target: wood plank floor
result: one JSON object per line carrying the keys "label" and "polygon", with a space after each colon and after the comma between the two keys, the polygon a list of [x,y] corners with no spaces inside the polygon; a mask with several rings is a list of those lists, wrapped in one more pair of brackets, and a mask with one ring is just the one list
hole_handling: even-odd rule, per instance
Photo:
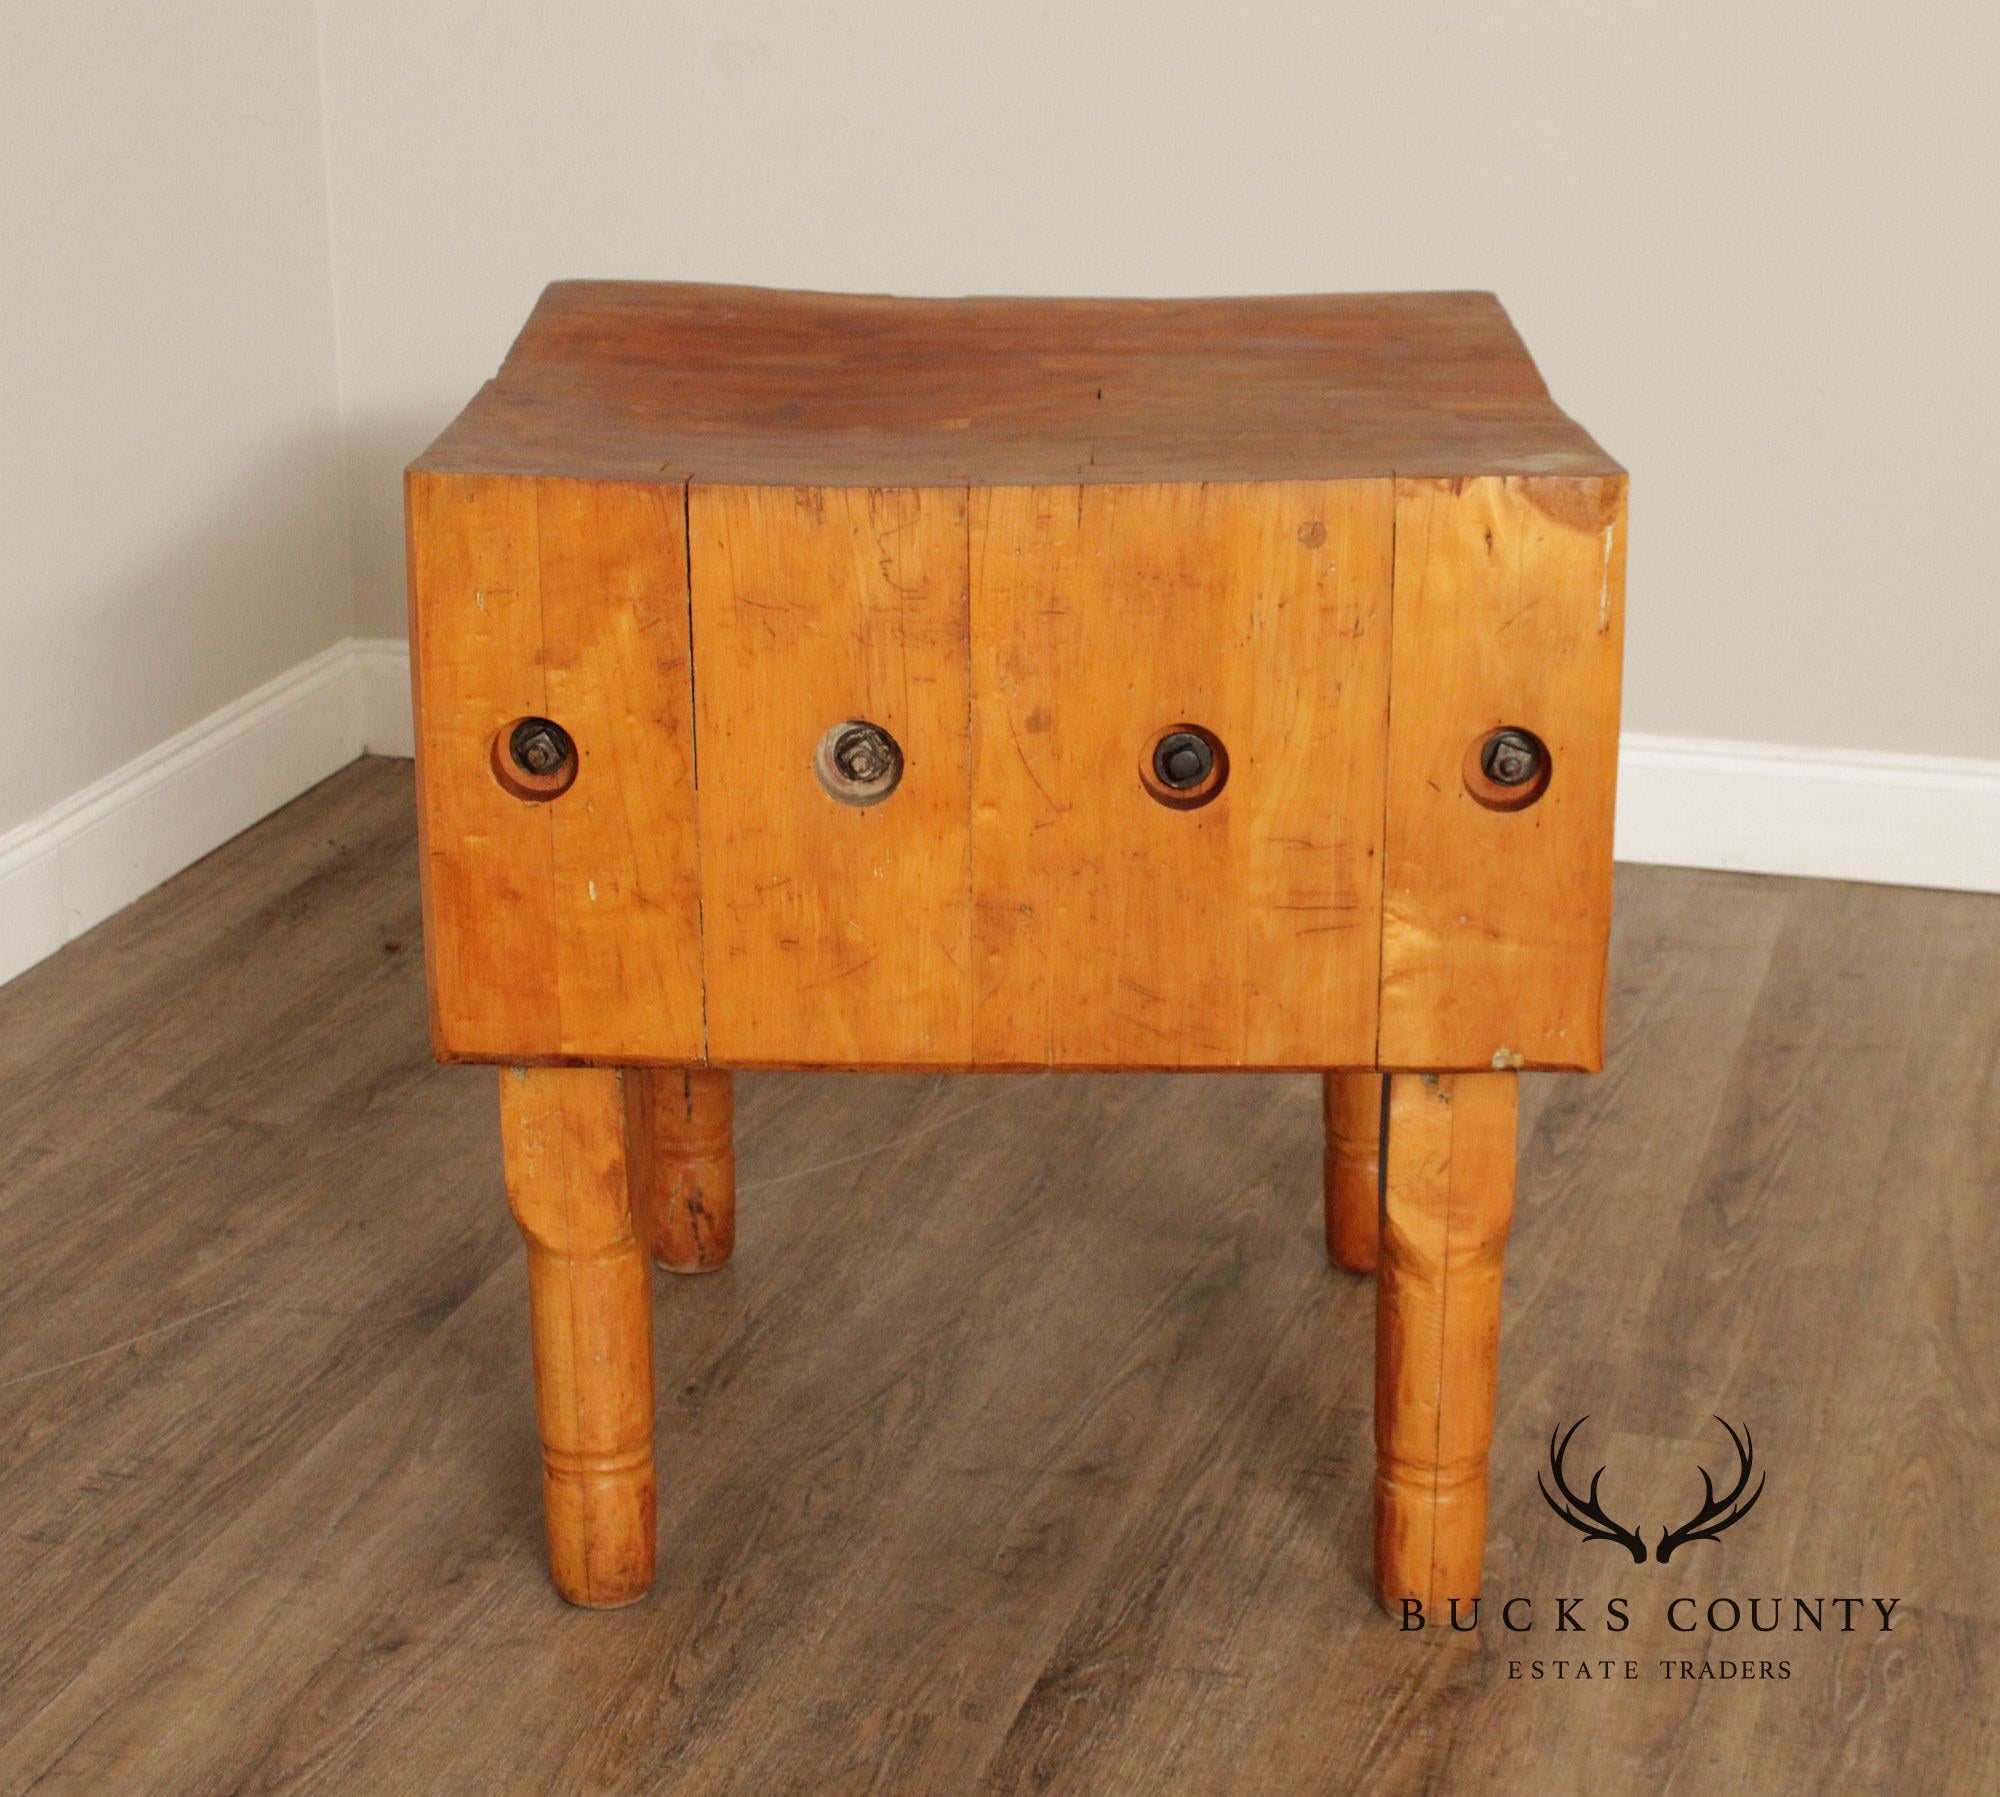
{"label": "wood plank floor", "polygon": [[[1367,1596],[1371,1291],[1320,1258],[1318,1089],[1308,1078],[746,1076],[739,1081],[741,1239],[731,1270],[656,1284],[662,1575],[649,1601],[614,1614],[569,1611],[543,1576],[521,1258],[502,1202],[492,1074],[427,1063],[408,764],[360,762],[0,993],[0,1790],[1214,1793],[2000,1790],[2000,899],[1655,870],[1621,870],[1609,1072],[1525,1082],[1520,1205],[1509,1265],[1487,1604],[1478,1633],[1400,1633]],[[1536,1491],[1549,1429],[1589,1412],[1577,1451],[1648,1534],[1688,1513],[1729,1454],[1711,1412],[1751,1426],[1768,1489],[1742,1525],[1657,1567],[1569,1532]],[[1762,1634],[1667,1626],[1671,1599],[1896,1597],[1892,1629]],[[1555,1661],[1635,1662],[1637,1678],[1556,1678]],[[1509,1636],[1492,1605],[1532,1597],[1534,1632]],[[1557,1598],[1574,1597],[1582,1632],[1556,1633]]]}

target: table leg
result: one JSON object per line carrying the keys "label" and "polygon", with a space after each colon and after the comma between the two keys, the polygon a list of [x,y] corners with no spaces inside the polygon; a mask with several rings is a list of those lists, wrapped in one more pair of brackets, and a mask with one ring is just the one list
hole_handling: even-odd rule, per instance
{"label": "table leg", "polygon": [[1384,1076],[1369,1071],[1328,1072],[1323,1075],[1324,1123],[1324,1205],[1327,1254],[1334,1265],[1353,1273],[1373,1273],[1379,1259],[1380,1148]]}
{"label": "table leg", "polygon": [[1377,1295],[1375,1545],[1377,1596],[1393,1612],[1406,1597],[1420,1600],[1431,1617],[1444,1618],[1449,1600],[1476,1597],[1481,1580],[1488,1492],[1487,1464],[1493,1425],[1504,1247],[1513,1205],[1517,1081],[1512,1073],[1390,1075],[1381,1247]]}
{"label": "table leg", "polygon": [[725,1071],[670,1069],[629,1069],[625,1075],[628,1141],[632,1166],[632,1200],[635,1224],[657,1264],[676,1273],[701,1273],[722,1267],[731,1256],[735,1231],[733,1120],[733,1076]]}
{"label": "table leg", "polygon": [[587,1068],[505,1068],[501,1075],[501,1115],[509,1202],[527,1245],[538,1424],[542,1443],[544,1501],[553,1582],[564,1599],[589,1607],[616,1607],[641,1597],[652,1580],[656,1537],[650,1277],[631,1223],[620,1076],[615,1070]]}

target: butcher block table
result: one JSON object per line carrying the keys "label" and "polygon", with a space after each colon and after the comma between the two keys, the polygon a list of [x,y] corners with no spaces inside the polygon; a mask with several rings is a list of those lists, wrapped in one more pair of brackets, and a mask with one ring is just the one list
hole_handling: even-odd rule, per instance
{"label": "butcher block table", "polygon": [[908,300],[672,284],[574,282],[546,291],[502,368],[406,477],[431,1031],[440,1059],[499,1063],[507,1189],[525,1244],[553,1582],[572,1603],[622,1605],[647,1590],[656,1557],[649,1259],[689,1274],[722,1266],[734,1241],[731,1073],[739,1068],[1308,1070],[1324,1075],[1326,1247],[1341,1268],[1377,1272],[1375,1559],[1382,1601],[1471,1597],[1481,1576],[1504,1243],[1513,1201],[1517,1072],[1597,1069],[1602,1057],[1625,552],[1626,476],[1554,403],[1499,303],[1477,292],[1182,301]]}

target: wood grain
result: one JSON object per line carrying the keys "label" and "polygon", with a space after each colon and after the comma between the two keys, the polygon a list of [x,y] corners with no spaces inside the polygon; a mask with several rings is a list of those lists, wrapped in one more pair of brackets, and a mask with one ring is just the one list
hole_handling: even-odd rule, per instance
{"label": "wood grain", "polygon": [[636,1229],[655,1262],[673,1272],[696,1273],[716,1270],[728,1262],[735,1241],[735,1177],[733,1077],[728,1073],[701,1069],[634,1069],[624,1075],[632,1204]]}
{"label": "wood grain", "polygon": [[1591,476],[1617,469],[1590,437],[1558,410],[1499,302],[1487,293],[1363,294],[1196,300],[906,299],[682,283],[560,282],[547,289],[500,371],[417,464],[426,469],[774,486],[925,487],[1280,480],[1513,473]]}
{"label": "wood grain", "polygon": [[[1318,1076],[739,1077],[739,1172],[759,1237],[725,1279],[655,1281],[665,1552],[650,1600],[610,1614],[568,1612],[544,1579],[522,1253],[503,1201],[492,1075],[428,1061],[408,763],[354,766],[0,990],[0,1252],[10,1305],[1,1353],[0,1788],[86,1791],[664,1789],[682,1792],[1133,1790],[1170,1794],[1716,1790],[1993,1790],[2000,1768],[2000,1515],[1994,1507],[2000,1264],[1989,1019],[2000,1014],[2000,899],[1654,868],[1620,869],[1607,1069],[1598,1079],[1522,1079],[1520,1206],[1511,1235],[1486,1589],[1537,1597],[1535,1637],[1402,1635],[1368,1590],[1371,1302],[1322,1259]],[[1557,1525],[1534,1486],[1552,1424],[1584,1413],[1626,1495],[1697,1496],[1715,1408],[1753,1423],[1770,1490],[1725,1546],[1642,1569]],[[1671,1634],[1658,1606],[1681,1591],[1900,1593],[1895,1633],[1805,1636],[1784,1682],[1669,1683],[1659,1659],[1742,1657],[1743,1635]],[[1643,1676],[1609,1688],[1510,1681],[1509,1658],[1629,1652]],[[1581,1594],[1588,1618],[1615,1592],[1638,1597],[1629,1634],[1551,1635],[1554,1598]]]}
{"label": "wood grain", "polygon": [[537,1417],[542,1447],[544,1501],[552,1579],[565,1600],[587,1607],[617,1607],[643,1596],[653,1577],[656,1530],[650,1292],[646,1258],[633,1234],[624,1143],[624,1104],[617,1072],[591,1068],[507,1068],[500,1075],[501,1115],[509,1205],[526,1242]]}
{"label": "wood grain", "polygon": [[1390,1080],[1377,1301],[1374,1516],[1376,1593],[1385,1607],[1396,1611],[1406,1597],[1418,1600],[1428,1615],[1449,1620],[1448,1604],[1478,1597],[1485,1552],[1489,1453],[1494,1427],[1504,1254],[1515,1194],[1516,1077],[1509,1073],[1393,1076]]}
{"label": "wood grain", "polygon": [[[690,495],[709,1057],[724,1063],[963,1064],[972,1048],[965,496],[962,491],[817,491],[696,487]],[[905,757],[901,784],[881,803],[858,809],[829,798],[812,771],[821,734],[847,720],[867,720],[890,732]]]}
{"label": "wood grain", "polygon": [[[1605,961],[1608,952],[1625,550],[1623,477],[1401,482],[1397,484],[1392,693],[1390,712],[1379,1057],[1382,1068],[1546,1067],[1594,1070],[1603,1064]],[[1552,773],[1545,793],[1525,810],[1489,810],[1467,790],[1466,757],[1485,734],[1504,725],[1533,731],[1548,748]]]}
{"label": "wood grain", "polygon": [[[1391,508],[1389,482],[1252,486],[1043,488],[973,494],[973,885],[977,904],[975,1056],[982,1065],[1241,1066],[1369,1064],[1374,1054]],[[1228,754],[1228,779],[1213,801],[1193,811],[1163,806],[1142,786],[1140,766],[1158,733],[1182,722],[1213,730]]]}
{"label": "wood grain", "polygon": [[1327,1072],[1323,1077],[1324,1141],[1324,1217],[1327,1254],[1333,1264],[1351,1273],[1372,1273],[1378,1264],[1383,1076],[1366,1072]]}
{"label": "wood grain", "polygon": [[[1601,1063],[1624,553],[1624,477],[1592,447],[1520,452],[1538,473],[1482,473],[1499,419],[1560,421],[1498,305],[1477,294],[1230,302],[913,302],[584,282],[549,290],[496,388],[570,421],[528,454],[486,453],[492,405],[409,476],[411,572],[435,1044],[445,1058],[732,1066],[1593,1068]],[[808,772],[822,734],[853,718],[886,727],[905,753],[903,786],[868,809],[838,805]],[[504,790],[488,763],[513,720],[551,714],[576,737],[582,770],[573,789],[539,804]],[[1212,804],[1170,808],[1135,777],[1152,741],[1178,723],[1217,733],[1229,774]],[[1555,773],[1527,809],[1489,809],[1466,776],[1482,736],[1504,724],[1539,735]],[[648,482],[617,480],[604,440],[642,432]],[[701,467],[675,472],[677,431],[704,445]],[[1257,481],[1215,479],[1245,444]]]}
{"label": "wood grain", "polygon": [[[441,1058],[527,1061],[550,1057],[693,1061],[703,1053],[700,931],[683,504],[679,488],[413,473],[408,489],[413,651],[433,1039]],[[581,769],[570,790],[548,802],[528,802],[503,789],[489,767],[497,736],[525,716],[552,716],[574,739]]]}

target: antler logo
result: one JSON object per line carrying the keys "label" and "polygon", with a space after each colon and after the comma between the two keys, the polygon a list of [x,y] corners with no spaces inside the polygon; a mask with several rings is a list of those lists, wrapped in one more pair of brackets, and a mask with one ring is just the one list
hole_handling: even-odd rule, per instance
{"label": "antler logo", "polygon": [[[1705,1492],[1703,1504],[1693,1517],[1675,1528],[1662,1528],[1654,1554],[1657,1563],[1666,1564],[1675,1550],[1692,1542],[1717,1540],[1722,1532],[1746,1516],[1762,1494],[1765,1478],[1759,1474],[1756,1488],[1744,1497],[1753,1469],[1752,1440],[1747,1426],[1740,1432],[1718,1415],[1715,1419],[1729,1436],[1739,1460],[1734,1486],[1719,1498],[1707,1468],[1699,1468]],[[1648,1549],[1639,1530],[1622,1526],[1604,1512],[1598,1497],[1603,1466],[1591,1478],[1587,1494],[1581,1496],[1568,1485],[1563,1464],[1571,1442],[1588,1415],[1564,1430],[1551,1431],[1549,1470],[1561,1502],[1538,1473],[1538,1485],[1550,1509],[1587,1539],[1614,1542],[1628,1550],[1635,1564],[1645,1563]]]}
{"label": "antler logo", "polygon": [[1706,1500],[1695,1516],[1675,1529],[1663,1530],[1655,1551],[1655,1559],[1664,1565],[1676,1548],[1695,1541],[1712,1541],[1750,1511],[1764,1489],[1764,1478],[1760,1474],[1756,1488],[1745,1501],[1742,1496],[1752,1472],[1752,1443],[1747,1425],[1740,1434],[1718,1415],[1715,1419],[1727,1432],[1738,1455],[1739,1467],[1735,1485],[1728,1494],[1718,1500],[1711,1477],[1705,1468],[1700,1469]]}
{"label": "antler logo", "polygon": [[1565,1482],[1563,1463],[1571,1440],[1587,1419],[1587,1415],[1571,1425],[1567,1432],[1552,1431],[1550,1449],[1550,1471],[1565,1502],[1559,1503],[1538,1474],[1538,1484],[1551,1510],[1588,1539],[1615,1542],[1629,1550],[1635,1564],[1643,1564],[1648,1551],[1639,1532],[1615,1524],[1603,1511],[1597,1499],[1604,1468],[1600,1467],[1591,1478],[1588,1497],[1579,1497]]}

